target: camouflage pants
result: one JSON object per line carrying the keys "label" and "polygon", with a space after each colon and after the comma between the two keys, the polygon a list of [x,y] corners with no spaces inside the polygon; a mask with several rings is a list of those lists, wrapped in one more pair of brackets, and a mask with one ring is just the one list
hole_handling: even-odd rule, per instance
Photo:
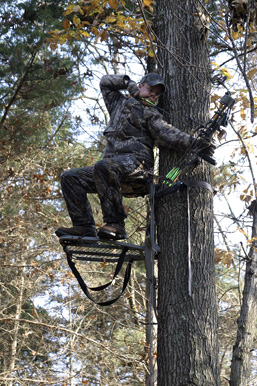
{"label": "camouflage pants", "polygon": [[123,204],[123,197],[120,182],[136,170],[142,164],[133,155],[118,155],[110,158],[105,158],[91,167],[86,167],[65,171],[61,176],[61,183],[63,195],[65,200],[70,217],[74,226],[76,225],[95,224],[91,207],[87,197],[87,193],[97,193],[100,199],[104,223],[112,223],[123,222],[127,216]]}

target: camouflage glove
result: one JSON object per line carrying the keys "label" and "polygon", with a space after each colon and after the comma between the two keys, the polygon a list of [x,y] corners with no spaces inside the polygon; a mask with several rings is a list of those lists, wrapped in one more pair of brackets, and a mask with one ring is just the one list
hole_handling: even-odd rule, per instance
{"label": "camouflage glove", "polygon": [[128,90],[130,95],[134,97],[135,95],[136,97],[139,91],[137,84],[137,83],[131,80],[128,81],[127,90]]}
{"label": "camouflage glove", "polygon": [[123,83],[125,87],[126,87],[129,92],[130,95],[134,97],[136,97],[138,94],[139,90],[136,82],[132,81],[126,74],[124,77]]}
{"label": "camouflage glove", "polygon": [[205,139],[203,138],[197,138],[199,139],[195,139],[196,143],[195,146],[197,151],[200,156],[200,157],[205,156],[212,158],[216,147],[213,143],[211,143]]}
{"label": "camouflage glove", "polygon": [[216,149],[215,145],[203,138],[196,138],[198,139],[193,138],[192,146],[192,150],[197,152],[199,155],[200,156],[204,158],[205,156],[211,158],[213,157],[215,149]]}

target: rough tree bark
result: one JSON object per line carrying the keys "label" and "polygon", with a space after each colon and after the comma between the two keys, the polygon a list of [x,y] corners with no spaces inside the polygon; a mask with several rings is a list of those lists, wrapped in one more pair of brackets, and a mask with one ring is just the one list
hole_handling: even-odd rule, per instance
{"label": "rough tree bark", "polygon": [[[212,194],[206,189],[190,188],[191,233],[192,297],[188,291],[188,211],[186,191],[173,193],[161,199],[157,204],[158,239],[161,250],[159,257],[158,304],[159,313],[158,326],[158,386],[187,386],[191,385],[204,386],[216,386],[220,384],[218,360],[217,312],[216,301],[213,231],[213,209]],[[163,102],[164,109],[169,113],[164,118],[183,131],[190,132],[192,125],[187,115],[200,122],[207,122],[209,109],[210,75],[207,44],[207,26],[205,25],[203,1],[185,0],[157,0],[156,32],[159,39],[158,48],[159,69],[167,84],[167,90]],[[176,163],[181,154],[160,149],[160,175],[165,175]],[[187,176],[187,180],[200,180],[212,184],[212,173],[210,165],[203,161],[194,172]]]}
{"label": "rough tree bark", "polygon": [[230,385],[233,386],[247,386],[251,384],[250,377],[250,360],[252,355],[252,351],[254,347],[254,341],[256,338],[255,329],[256,331],[257,304],[257,241],[257,203],[255,199],[251,205],[251,214],[253,215],[252,236],[252,242],[246,265],[245,278],[245,284],[243,294],[243,300],[240,315],[237,321],[238,325],[237,336],[236,342],[233,348],[233,354],[231,366]]}

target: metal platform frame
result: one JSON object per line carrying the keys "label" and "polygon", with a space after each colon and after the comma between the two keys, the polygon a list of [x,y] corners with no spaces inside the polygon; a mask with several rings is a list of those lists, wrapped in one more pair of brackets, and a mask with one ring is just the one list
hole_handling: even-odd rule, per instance
{"label": "metal platform frame", "polygon": [[[117,301],[125,290],[130,277],[131,267],[133,261],[145,261],[146,273],[148,282],[149,300],[149,323],[150,345],[149,349],[150,363],[150,386],[152,386],[153,363],[152,352],[152,308],[157,318],[156,293],[156,279],[154,275],[154,262],[160,249],[156,242],[155,222],[154,211],[155,185],[152,176],[148,181],[150,189],[149,195],[150,207],[148,222],[145,237],[144,245],[137,245],[124,241],[117,241],[104,239],[100,239],[96,237],[83,237],[67,235],[61,236],[59,240],[67,256],[68,263],[79,283],[81,288],[89,299],[101,306],[107,306],[112,304]],[[76,267],[76,261],[101,262],[106,262],[117,263],[114,275],[112,280],[104,285],[98,287],[92,288],[87,287]],[[108,287],[113,281],[119,272],[124,261],[127,262],[127,266],[122,289],[118,297],[109,301],[96,303],[92,297],[89,290],[96,291],[102,290]]]}
{"label": "metal platform frame", "polygon": [[153,260],[156,256],[160,249],[156,242],[155,222],[154,215],[154,205],[155,185],[152,177],[150,177],[148,181],[150,189],[149,193],[150,209],[148,225],[146,230],[145,241],[143,245],[138,245],[132,244],[127,241],[119,241],[104,239],[100,239],[96,237],[88,237],[65,235],[58,238],[65,252],[72,259],[99,262],[118,262],[122,250],[126,247],[127,251],[125,261],[129,261],[131,260],[136,261],[145,260],[147,265],[149,265],[147,260]]}
{"label": "metal platform frame", "polygon": [[60,237],[59,240],[65,252],[70,255],[71,258],[78,260],[82,260],[96,262],[111,262],[113,263],[118,262],[120,255],[121,251],[126,247],[128,248],[124,262],[131,260],[136,261],[144,260],[144,245],[141,246],[125,242],[116,241],[112,240],[100,239],[96,237],[83,237],[66,235]]}

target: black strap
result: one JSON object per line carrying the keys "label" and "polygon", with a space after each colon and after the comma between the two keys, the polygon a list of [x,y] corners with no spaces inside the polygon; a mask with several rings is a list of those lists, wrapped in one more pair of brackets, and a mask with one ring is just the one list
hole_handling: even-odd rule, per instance
{"label": "black strap", "polygon": [[174,183],[173,182],[171,186],[163,188],[164,185],[158,184],[157,187],[155,194],[155,198],[159,198],[163,197],[168,194],[172,193],[180,189],[184,186],[184,183],[178,181]]}
{"label": "black strap", "polygon": [[159,198],[163,197],[168,194],[172,193],[178,190],[182,190],[183,188],[190,187],[197,187],[204,188],[208,189],[212,194],[213,192],[212,186],[208,183],[204,181],[189,181],[185,182],[177,181],[170,186],[166,188],[160,190],[155,193],[155,198]]}
{"label": "black strap", "polygon": [[125,273],[122,291],[119,296],[114,299],[104,302],[97,302],[90,296],[89,290],[94,291],[100,291],[106,288],[111,285],[113,281],[119,273],[123,264],[127,252],[129,248],[125,246],[122,251],[119,258],[114,274],[112,280],[104,285],[96,287],[88,287],[81,276],[71,258],[71,254],[66,250],[67,259],[69,266],[77,280],[81,288],[87,297],[92,301],[97,304],[101,306],[108,306],[112,304],[117,301],[125,290],[130,278],[131,268],[133,261],[131,258],[129,261]]}
{"label": "black strap", "polygon": [[207,189],[212,193],[213,193],[213,189],[211,185],[208,183],[204,181],[188,181],[183,183],[188,187],[198,187]]}

